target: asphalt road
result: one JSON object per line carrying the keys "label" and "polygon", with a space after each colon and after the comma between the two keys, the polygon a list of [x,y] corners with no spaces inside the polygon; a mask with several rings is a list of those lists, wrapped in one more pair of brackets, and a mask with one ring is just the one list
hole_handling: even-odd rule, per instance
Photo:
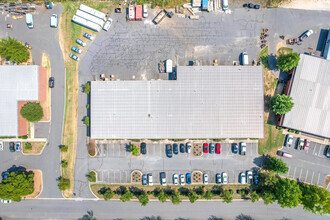
{"label": "asphalt road", "polygon": [[301,207],[291,209],[287,208],[283,209],[278,204],[271,204],[267,206],[260,202],[252,203],[249,201],[238,201],[228,204],[220,202],[196,202],[192,204],[189,202],[183,202],[179,205],[174,205],[169,202],[163,204],[159,202],[150,202],[146,207],[142,207],[140,203],[136,202],[128,202],[124,203],[120,201],[85,201],[63,200],[51,200],[47,201],[41,200],[28,200],[18,203],[0,205],[0,216],[5,219],[10,218],[35,219],[40,218],[51,219],[76,219],[81,218],[89,212],[99,219],[148,219],[148,217],[161,217],[161,219],[196,219],[200,220],[205,219],[213,220],[220,219],[254,219],[258,220],[265,219],[299,219],[314,220],[329,219],[328,215],[321,216],[305,212]]}
{"label": "asphalt road", "polygon": [[[50,130],[48,134],[47,133],[48,143],[41,156],[25,156],[16,154],[8,154],[5,160],[1,158],[3,155],[0,156],[1,161],[6,161],[6,163],[2,163],[1,170],[2,171],[11,167],[14,165],[24,167],[28,169],[38,169],[42,170],[44,187],[40,197],[47,198],[61,198],[62,194],[58,189],[56,179],[61,175],[60,168],[60,156],[59,145],[61,145],[63,120],[65,97],[65,68],[61,48],[60,50],[58,28],[50,28],[50,18],[51,14],[56,13],[60,17],[62,10],[62,5],[58,5],[51,10],[47,10],[43,7],[37,7],[38,14],[34,16],[34,29],[29,29],[25,22],[25,18],[15,20],[10,17],[5,17],[5,15],[0,15],[0,38],[9,36],[14,37],[22,42],[28,42],[32,47],[33,64],[41,65],[41,61],[42,53],[45,52],[50,59],[51,65],[51,75],[55,77],[55,88],[51,90],[51,106],[52,110],[51,117]],[[6,26],[9,23],[13,24],[13,29],[7,29]]]}

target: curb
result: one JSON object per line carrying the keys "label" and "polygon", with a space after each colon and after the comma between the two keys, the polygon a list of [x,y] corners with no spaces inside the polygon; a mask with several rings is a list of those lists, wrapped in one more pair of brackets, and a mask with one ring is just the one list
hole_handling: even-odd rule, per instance
{"label": "curb", "polygon": [[44,145],[40,153],[24,153],[22,149],[21,153],[25,156],[36,155],[41,155],[43,152],[45,148],[48,143],[48,139],[47,141]]}

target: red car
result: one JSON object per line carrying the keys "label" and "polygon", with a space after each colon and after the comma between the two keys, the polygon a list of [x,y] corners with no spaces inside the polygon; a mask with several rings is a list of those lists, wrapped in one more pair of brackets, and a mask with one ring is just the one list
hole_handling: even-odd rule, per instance
{"label": "red car", "polygon": [[305,138],[304,146],[304,150],[308,150],[310,145],[310,140],[306,139]]}
{"label": "red car", "polygon": [[203,146],[204,153],[208,153],[208,144],[206,143],[204,143]]}
{"label": "red car", "polygon": [[219,154],[221,153],[221,145],[222,144],[218,143],[216,145],[216,153]]}

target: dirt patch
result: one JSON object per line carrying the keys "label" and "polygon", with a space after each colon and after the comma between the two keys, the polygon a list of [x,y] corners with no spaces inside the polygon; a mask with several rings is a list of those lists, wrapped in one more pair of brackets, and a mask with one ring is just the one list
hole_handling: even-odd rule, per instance
{"label": "dirt patch", "polygon": [[139,171],[133,171],[131,175],[131,182],[134,183],[141,183],[142,181],[142,173]]}
{"label": "dirt patch", "polygon": [[198,184],[203,183],[203,176],[202,172],[198,171],[194,171],[192,174],[192,181],[193,183],[197,183]]}
{"label": "dirt patch", "polygon": [[307,10],[323,10],[330,11],[330,1],[328,0],[290,0],[292,1],[285,2],[281,4],[280,3],[280,7],[287,8],[304,9]]}
{"label": "dirt patch", "polygon": [[50,89],[48,86],[48,80],[51,74],[50,61],[48,57],[44,52],[42,55],[42,66],[47,69],[46,72],[46,82],[44,82],[46,87],[47,87],[46,92],[46,98],[45,100],[40,102],[40,104],[43,109],[44,115],[41,121],[49,121],[50,119],[51,112],[50,103]]}
{"label": "dirt patch", "polygon": [[326,178],[324,187],[326,190],[330,182],[330,175],[326,176]]}
{"label": "dirt patch", "polygon": [[90,139],[89,137],[88,151],[89,155],[93,157],[96,155],[96,141],[94,139]]}
{"label": "dirt patch", "polygon": [[37,198],[41,192],[43,188],[43,183],[42,172],[39,170],[27,170],[30,171],[34,172],[34,192],[31,194],[25,197],[26,198],[30,199],[33,198]]}
{"label": "dirt patch", "polygon": [[[26,154],[40,154],[42,151],[46,143],[47,142],[25,142],[21,143],[23,144],[23,153]],[[26,149],[26,143],[30,143],[32,145],[32,149]]]}
{"label": "dirt patch", "polygon": [[202,156],[203,152],[202,145],[201,143],[199,144],[193,144],[192,151],[194,156]]}

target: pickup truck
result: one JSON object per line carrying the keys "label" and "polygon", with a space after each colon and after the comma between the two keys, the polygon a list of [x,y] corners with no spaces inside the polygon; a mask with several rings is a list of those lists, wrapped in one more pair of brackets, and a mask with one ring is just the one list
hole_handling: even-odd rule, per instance
{"label": "pickup truck", "polygon": [[243,143],[240,143],[241,148],[240,151],[241,156],[242,155],[246,155],[246,143],[242,142]]}
{"label": "pickup truck", "polygon": [[165,9],[163,10],[161,10],[153,20],[153,21],[155,24],[159,24],[166,16],[168,13]]}

